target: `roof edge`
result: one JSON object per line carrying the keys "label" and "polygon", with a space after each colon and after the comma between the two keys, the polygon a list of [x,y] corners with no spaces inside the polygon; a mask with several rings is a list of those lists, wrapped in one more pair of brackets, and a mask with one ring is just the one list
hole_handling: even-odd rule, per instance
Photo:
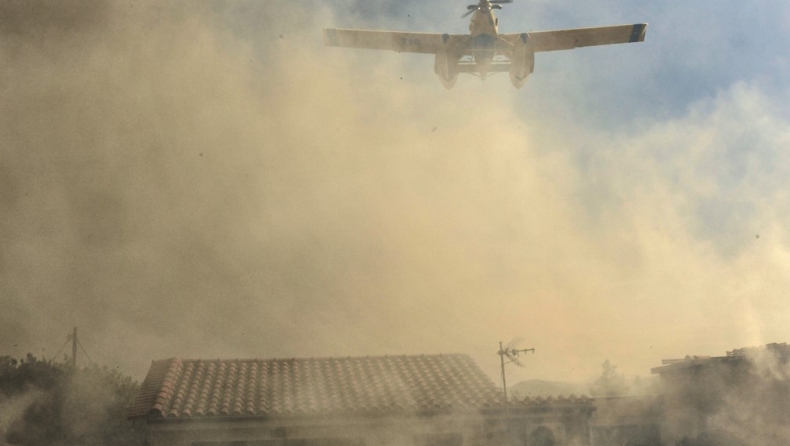
{"label": "roof edge", "polygon": [[[178,358],[169,358],[171,359],[153,360],[151,366],[129,411],[128,419],[150,418],[152,416],[156,416],[157,410],[155,406],[156,401],[168,372],[176,364],[182,361]],[[158,410],[159,416],[164,417],[163,410]]]}

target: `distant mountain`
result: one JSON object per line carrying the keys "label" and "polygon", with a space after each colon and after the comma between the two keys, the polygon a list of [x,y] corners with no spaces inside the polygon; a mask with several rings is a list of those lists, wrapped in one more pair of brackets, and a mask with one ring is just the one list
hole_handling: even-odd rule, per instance
{"label": "distant mountain", "polygon": [[533,397],[542,396],[540,397],[554,396],[554,397],[562,395],[567,396],[573,394],[578,396],[583,395],[589,395],[589,383],[579,382],[573,382],[551,381],[535,379],[520,382],[507,388],[510,396],[523,398],[528,396]]}

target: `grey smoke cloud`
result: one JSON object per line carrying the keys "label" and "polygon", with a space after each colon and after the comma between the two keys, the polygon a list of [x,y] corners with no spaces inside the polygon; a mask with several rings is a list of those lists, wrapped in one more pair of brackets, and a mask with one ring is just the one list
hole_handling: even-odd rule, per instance
{"label": "grey smoke cloud", "polygon": [[785,443],[790,436],[785,420],[790,409],[787,402],[788,386],[788,374],[786,346],[775,344],[766,348],[753,348],[734,353],[739,357],[717,358],[708,361],[700,360],[701,366],[694,369],[681,370],[673,376],[662,376],[662,385],[664,410],[663,439],[665,443],[673,444],[685,438],[693,443],[720,444],[769,445]]}
{"label": "grey smoke cloud", "polygon": [[[741,201],[749,204],[748,239],[759,229],[761,240],[722,256],[689,209],[697,194],[722,195],[696,168],[719,149],[701,142],[740,111],[767,110],[774,104],[752,88],[736,88],[706,109],[616,135],[585,131],[572,135],[556,117],[522,114],[507,83],[467,81],[448,93],[432,78],[430,59],[409,60],[394,54],[352,53],[322,49],[318,29],[338,21],[328,9],[293,4],[280,16],[265,6],[243,3],[227,7],[210,3],[83,3],[79,6],[44,3],[5,3],[0,78],[0,211],[0,351],[52,355],[72,326],[79,326],[82,342],[92,358],[141,377],[151,359],[173,356],[215,358],[468,352],[494,377],[497,341],[520,335],[539,350],[526,371],[513,371],[514,380],[529,377],[584,379],[597,375],[602,358],[609,358],[626,373],[644,373],[661,358],[775,340],[788,334],[774,321],[787,313],[779,299],[786,286],[787,250],[779,168],[769,185],[744,192]],[[580,165],[574,147],[596,148],[587,165]],[[768,136],[767,147],[778,147],[785,136],[779,131]],[[772,117],[776,129],[786,121]]]}
{"label": "grey smoke cloud", "polygon": [[22,394],[9,397],[3,396],[0,400],[0,445],[6,445],[5,437],[10,427],[21,421],[25,411],[28,407],[42,397],[42,392],[37,389],[32,389]]}

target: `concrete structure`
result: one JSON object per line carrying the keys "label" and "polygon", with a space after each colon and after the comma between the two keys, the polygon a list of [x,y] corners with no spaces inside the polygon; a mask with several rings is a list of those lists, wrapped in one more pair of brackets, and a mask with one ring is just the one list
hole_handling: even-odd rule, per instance
{"label": "concrete structure", "polygon": [[769,344],[762,347],[735,349],[720,357],[700,356],[688,356],[682,359],[664,360],[662,366],[652,369],[652,373],[660,375],[664,410],[662,429],[662,439],[667,445],[680,442],[684,444],[769,445],[790,443],[790,359],[790,348],[784,344]]}
{"label": "concrete structure", "polygon": [[590,421],[591,444],[595,446],[627,445],[632,446],[648,446],[661,444],[661,428],[664,417],[663,399],[658,395],[641,395],[635,396],[599,397],[593,399],[595,410]]}
{"label": "concrete structure", "polygon": [[149,439],[152,445],[235,446],[519,446],[588,445],[590,440],[589,420],[594,408],[589,398],[528,399],[512,401],[505,411],[500,391],[467,355],[404,356],[291,359],[215,360],[182,360],[177,358],[153,362],[130,414],[131,418],[145,420],[149,428]]}

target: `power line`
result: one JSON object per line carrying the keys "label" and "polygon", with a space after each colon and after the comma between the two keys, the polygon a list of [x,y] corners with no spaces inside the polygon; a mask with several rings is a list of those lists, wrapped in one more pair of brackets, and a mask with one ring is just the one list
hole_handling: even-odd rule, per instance
{"label": "power line", "polygon": [[77,340],[77,343],[82,351],[88,359],[91,364],[95,364],[87,353],[79,340]]}
{"label": "power line", "polygon": [[53,357],[52,359],[55,360],[57,359],[58,355],[62,352],[65,347],[70,341],[70,339],[67,339],[63,345]]}

